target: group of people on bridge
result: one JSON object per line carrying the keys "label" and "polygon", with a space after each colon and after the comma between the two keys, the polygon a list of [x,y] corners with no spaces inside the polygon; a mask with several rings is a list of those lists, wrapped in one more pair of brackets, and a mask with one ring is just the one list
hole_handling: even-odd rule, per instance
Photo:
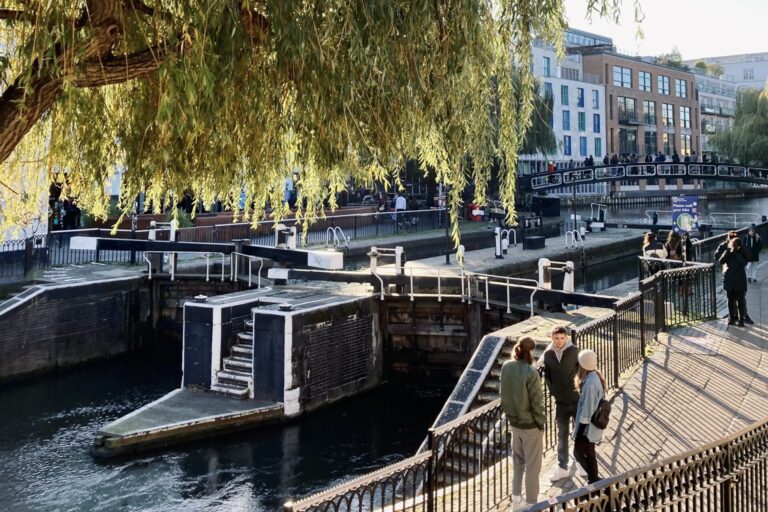
{"label": "group of people on bridge", "polygon": [[[595,446],[601,441],[609,412],[605,411],[606,382],[598,369],[598,356],[593,350],[581,350],[572,343],[565,327],[557,326],[551,333],[551,343],[536,362],[532,356],[536,343],[530,336],[519,339],[515,345],[513,358],[502,365],[500,381],[501,405],[512,429],[512,454],[513,470],[512,501],[513,509],[538,503],[540,473],[543,456],[543,439],[546,423],[545,405],[540,371],[556,404],[555,417],[557,432],[557,466],[549,476],[552,482],[570,478],[574,471],[591,483],[600,480]],[[573,442],[573,463],[569,467],[571,438]],[[525,495],[523,498],[523,480],[525,480]]]}

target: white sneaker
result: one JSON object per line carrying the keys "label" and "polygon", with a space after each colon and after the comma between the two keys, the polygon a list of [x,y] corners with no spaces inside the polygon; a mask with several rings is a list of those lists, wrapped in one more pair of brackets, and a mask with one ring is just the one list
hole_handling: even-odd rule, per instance
{"label": "white sneaker", "polygon": [[508,512],[514,512],[522,510],[525,508],[525,503],[524,498],[520,495],[512,495],[512,499],[511,506]]}
{"label": "white sneaker", "polygon": [[570,467],[576,469],[576,475],[585,478],[587,477],[587,472],[583,468],[578,462],[574,461],[573,465]]}
{"label": "white sneaker", "polygon": [[555,482],[570,477],[570,470],[566,469],[556,466],[554,470],[551,472],[549,477],[550,481]]}

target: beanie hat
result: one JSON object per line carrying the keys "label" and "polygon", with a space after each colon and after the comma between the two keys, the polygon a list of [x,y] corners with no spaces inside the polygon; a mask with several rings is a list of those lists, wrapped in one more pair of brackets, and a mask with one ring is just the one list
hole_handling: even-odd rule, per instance
{"label": "beanie hat", "polygon": [[579,363],[581,367],[588,371],[593,371],[597,369],[597,355],[594,351],[586,349],[579,352],[578,359]]}

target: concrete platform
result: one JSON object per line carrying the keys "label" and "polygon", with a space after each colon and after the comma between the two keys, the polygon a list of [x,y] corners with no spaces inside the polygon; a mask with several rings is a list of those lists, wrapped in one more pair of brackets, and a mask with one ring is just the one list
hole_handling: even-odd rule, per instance
{"label": "concrete platform", "polygon": [[283,416],[283,407],[281,403],[275,403],[263,400],[240,400],[226,397],[218,394],[187,389],[177,389],[157,400],[103,427],[94,441],[91,452],[96,457],[109,457],[178,443],[247,428],[271,422],[279,421]]}

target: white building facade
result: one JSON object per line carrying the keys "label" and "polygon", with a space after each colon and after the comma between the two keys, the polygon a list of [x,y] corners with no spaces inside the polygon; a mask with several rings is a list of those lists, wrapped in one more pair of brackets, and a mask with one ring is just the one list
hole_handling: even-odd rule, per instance
{"label": "white building facade", "polygon": [[762,90],[768,86],[768,53],[755,53],[748,54],[713,57],[709,57],[683,61],[690,66],[694,66],[696,62],[702,61],[708,64],[719,64],[723,69],[723,78],[726,80],[735,84],[737,90],[746,88]]}
{"label": "white building facade", "polygon": [[[554,48],[536,40],[533,47],[533,72],[539,83],[541,95],[551,95],[553,102],[553,110],[550,122],[557,144],[555,154],[520,155],[518,171],[521,175],[545,171],[549,162],[554,162],[558,168],[571,167],[582,167],[586,159],[591,156],[597,164],[602,164],[602,158],[606,154],[605,97],[605,88],[596,77],[583,72],[580,54],[568,55],[563,59],[558,59]],[[588,194],[605,194],[605,183],[580,185],[578,192]],[[564,192],[572,193],[570,188]]]}
{"label": "white building facade", "polygon": [[701,138],[700,145],[703,155],[711,158],[716,151],[711,142],[712,137],[717,134],[731,129],[734,121],[736,105],[737,85],[731,81],[706,75],[701,73],[696,73],[695,81],[699,104],[701,128]]}

